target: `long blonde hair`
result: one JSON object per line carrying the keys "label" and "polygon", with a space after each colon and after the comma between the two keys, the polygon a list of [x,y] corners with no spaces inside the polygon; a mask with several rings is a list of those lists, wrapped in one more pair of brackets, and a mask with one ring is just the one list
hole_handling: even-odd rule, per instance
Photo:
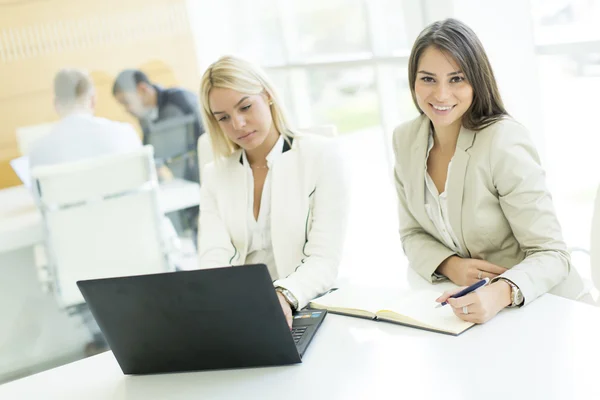
{"label": "long blonde hair", "polygon": [[284,108],[275,88],[262,69],[248,61],[232,56],[223,56],[209,66],[202,76],[200,88],[201,113],[203,121],[210,137],[215,159],[228,157],[240,147],[229,139],[222,130],[217,120],[210,109],[209,96],[212,88],[221,88],[234,90],[244,94],[255,95],[263,93],[267,95],[272,103],[270,107],[275,128],[289,143],[294,133],[288,122]]}

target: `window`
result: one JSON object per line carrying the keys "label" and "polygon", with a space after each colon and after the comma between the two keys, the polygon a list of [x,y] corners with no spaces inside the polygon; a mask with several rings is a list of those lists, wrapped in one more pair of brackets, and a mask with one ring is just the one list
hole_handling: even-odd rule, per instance
{"label": "window", "polygon": [[565,238],[569,246],[589,247],[590,225],[594,199],[600,179],[600,161],[596,150],[600,145],[597,126],[591,123],[596,113],[597,94],[600,89],[600,30],[597,25],[600,18],[600,0],[549,1],[532,0],[532,10],[537,57],[539,65],[539,74],[547,159],[546,167],[555,202]]}
{"label": "window", "polygon": [[[188,3],[198,44],[199,64],[204,67],[223,54],[236,54],[261,64],[278,87],[297,129],[326,124],[335,124],[340,135],[340,146],[347,146],[348,165],[352,179],[352,201],[354,208],[350,221],[347,256],[350,262],[344,264],[357,266],[357,271],[348,266],[340,275],[354,279],[378,276],[360,267],[366,240],[373,240],[371,249],[384,248],[377,254],[388,261],[380,268],[396,269],[396,264],[389,262],[400,256],[401,250],[397,235],[396,196],[392,183],[392,164],[391,133],[398,124],[417,115],[407,83],[407,63],[412,39],[425,25],[418,2],[390,0],[260,0],[250,3],[239,0],[220,0],[200,7],[194,0]],[[390,233],[379,235],[364,234],[373,231]],[[364,258],[364,263],[373,262]]]}
{"label": "window", "polygon": [[600,29],[598,29],[598,22],[600,19],[600,0],[532,0],[532,7],[536,43],[540,45],[550,44],[587,42],[600,40]]}
{"label": "window", "polygon": [[387,141],[389,134],[397,123],[415,114],[411,106],[407,109],[405,83],[410,30],[424,26],[418,7],[406,10],[406,2],[391,0],[303,0],[258,0],[251,3],[239,0],[224,0],[217,3],[189,2],[190,17],[198,41],[199,65],[206,66],[220,55],[235,54],[261,64],[285,94],[294,122],[301,127],[322,124],[336,124],[340,133],[363,132],[367,129],[377,128],[383,141]]}
{"label": "window", "polygon": [[290,0],[281,2],[282,9],[287,10],[284,20],[286,25],[282,28],[289,31],[290,47],[290,61],[299,61],[321,59],[327,60],[342,55],[359,55],[368,53],[370,49],[367,32],[367,22],[364,16],[364,6],[362,0],[306,0],[300,1]]}

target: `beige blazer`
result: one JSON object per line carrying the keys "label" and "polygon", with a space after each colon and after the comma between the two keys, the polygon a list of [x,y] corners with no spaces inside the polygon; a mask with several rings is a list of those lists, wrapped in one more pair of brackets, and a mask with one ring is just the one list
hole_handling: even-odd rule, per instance
{"label": "beige blazer", "polygon": [[[278,277],[273,284],[289,289],[299,301],[299,307],[303,307],[316,296],[328,290],[334,285],[342,253],[346,229],[349,200],[347,176],[344,172],[343,163],[335,140],[308,134],[299,134],[294,137],[291,149],[286,143],[281,156],[272,168],[271,205],[271,238]],[[245,264],[248,248],[247,208],[248,204],[247,174],[242,162],[240,149],[219,164],[211,163],[205,167],[201,192],[198,246],[200,268],[210,268]]]}
{"label": "beige blazer", "polygon": [[[528,131],[520,124],[509,117],[477,132],[461,128],[447,183],[449,217],[451,226],[462,246],[468,250],[471,258],[482,259],[509,269],[504,275],[521,289],[527,304],[569,277],[568,282],[556,288],[556,294],[571,298],[577,298],[583,289],[581,278],[571,266],[569,256],[545,181],[545,174]],[[425,115],[421,116],[400,126],[394,131],[393,144],[395,155],[395,180],[399,201],[399,221],[402,246],[411,266],[422,276],[431,282],[433,273],[443,260],[454,254],[443,242],[425,210],[425,167],[430,121]]]}

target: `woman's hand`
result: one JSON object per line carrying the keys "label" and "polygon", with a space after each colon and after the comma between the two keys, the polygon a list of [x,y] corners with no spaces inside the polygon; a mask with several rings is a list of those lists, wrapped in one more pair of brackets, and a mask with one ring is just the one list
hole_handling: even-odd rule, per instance
{"label": "woman's hand", "polygon": [[277,292],[277,296],[281,305],[282,309],[290,330],[292,329],[293,318],[292,311],[290,304],[287,302],[285,298],[281,293]]}
{"label": "woman's hand", "polygon": [[449,298],[454,294],[465,288],[463,287],[444,292],[436,301],[440,303],[447,301],[448,305],[452,307],[454,313],[462,320],[475,323],[482,324],[488,321],[504,308],[511,304],[511,287],[505,280],[500,280],[488,286],[483,287],[460,298]]}
{"label": "woman's hand", "polygon": [[437,272],[449,278],[454,283],[461,286],[469,286],[486,277],[492,279],[505,272],[507,269],[493,264],[484,260],[467,258],[461,258],[457,256],[450,256],[440,264],[436,271]]}

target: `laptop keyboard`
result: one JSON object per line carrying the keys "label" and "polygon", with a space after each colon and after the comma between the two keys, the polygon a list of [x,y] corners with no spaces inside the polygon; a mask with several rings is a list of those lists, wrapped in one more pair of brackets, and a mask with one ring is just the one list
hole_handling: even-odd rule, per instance
{"label": "laptop keyboard", "polygon": [[291,331],[295,344],[298,344],[300,340],[306,331],[307,329],[307,327],[293,327]]}

